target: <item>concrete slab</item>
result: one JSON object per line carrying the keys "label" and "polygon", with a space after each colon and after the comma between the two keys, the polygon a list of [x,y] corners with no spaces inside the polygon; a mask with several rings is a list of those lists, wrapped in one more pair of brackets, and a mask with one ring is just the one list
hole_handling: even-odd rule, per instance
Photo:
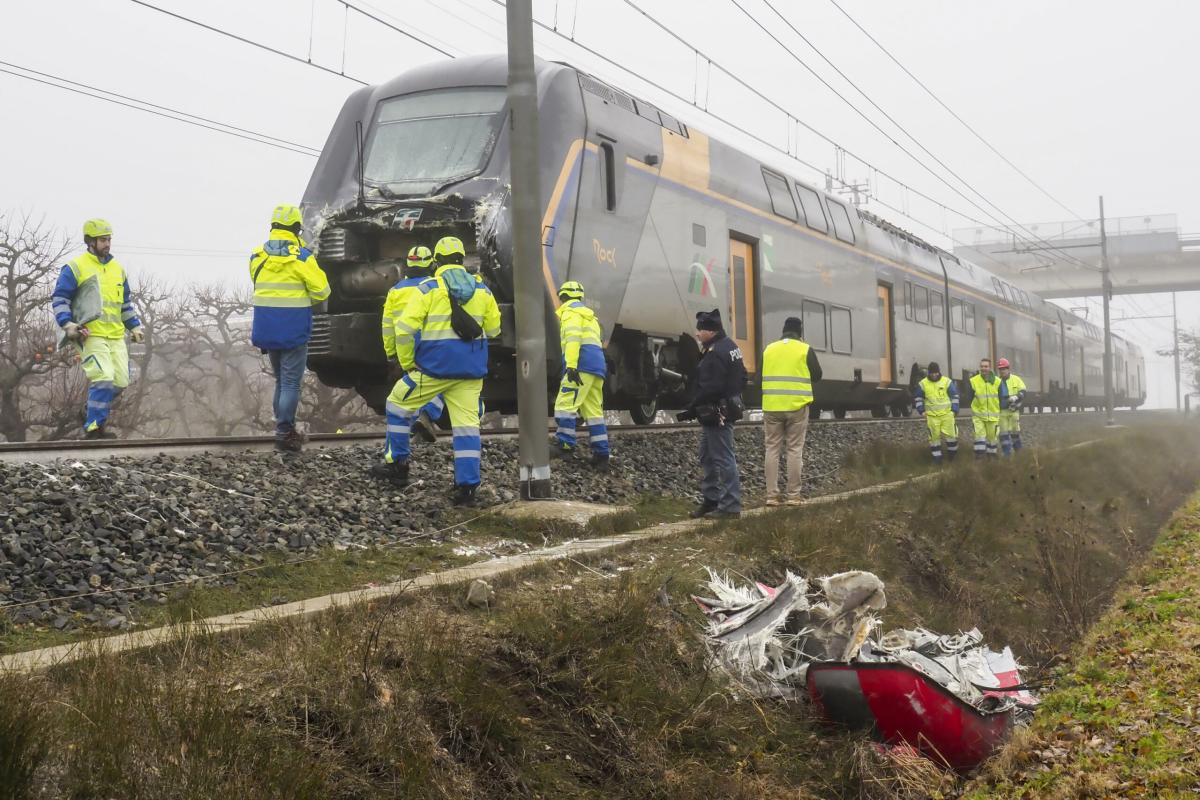
{"label": "concrete slab", "polygon": [[598,517],[629,511],[633,511],[631,507],[622,505],[616,506],[566,500],[557,501],[520,501],[505,507],[499,513],[504,516],[516,519],[559,520],[583,526]]}

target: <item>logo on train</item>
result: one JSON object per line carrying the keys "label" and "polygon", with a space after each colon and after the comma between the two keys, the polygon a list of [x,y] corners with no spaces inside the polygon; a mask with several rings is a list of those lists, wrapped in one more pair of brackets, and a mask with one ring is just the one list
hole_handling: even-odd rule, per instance
{"label": "logo on train", "polygon": [[422,215],[423,208],[412,208],[408,209],[400,209],[395,212],[392,218],[391,227],[395,229],[409,231],[413,230],[415,223],[419,220]]}
{"label": "logo on train", "polygon": [[600,264],[607,263],[616,268],[615,257],[615,247],[609,248],[605,248],[598,239],[593,238],[592,244],[595,257]]}
{"label": "logo on train", "polygon": [[716,297],[715,284],[712,277],[712,270],[716,262],[716,258],[710,258],[707,264],[700,263],[698,255],[691,265],[688,292],[703,297]]}

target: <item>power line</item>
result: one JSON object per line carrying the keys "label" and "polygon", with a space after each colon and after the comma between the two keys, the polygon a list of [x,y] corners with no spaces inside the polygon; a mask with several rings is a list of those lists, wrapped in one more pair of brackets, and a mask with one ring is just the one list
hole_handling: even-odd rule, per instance
{"label": "power line", "polygon": [[100,100],[168,119],[310,157],[317,157],[320,153],[319,149],[291,142],[175,109],[78,83],[70,80],[6,62],[0,63],[31,74],[0,68],[0,72],[37,83]]}
{"label": "power line", "polygon": [[840,12],[893,62],[947,112],[998,157],[1045,196],[1077,220],[1083,218],[1051,194],[1002,153],[950,107],[941,98],[902,63],[835,0],[830,0],[831,4]]}
{"label": "power line", "polygon": [[448,51],[397,26],[345,0],[338,0],[343,6],[360,14],[424,46],[450,58],[457,57]]}

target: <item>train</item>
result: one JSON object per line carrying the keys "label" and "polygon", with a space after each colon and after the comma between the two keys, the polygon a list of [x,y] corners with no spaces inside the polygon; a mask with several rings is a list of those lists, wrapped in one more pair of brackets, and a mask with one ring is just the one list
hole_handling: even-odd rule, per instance
{"label": "train", "polygon": [[[812,414],[869,410],[875,417],[910,415],[913,388],[931,359],[940,362],[944,374],[965,382],[982,357],[1006,357],[1028,386],[1027,409],[1100,408],[1103,404],[1103,338],[1097,326],[875,215],[711,137],[652,104],[565,63],[538,60],[539,170],[547,364],[552,386],[561,369],[556,324],[557,286],[568,279],[582,282],[605,333],[607,409],[628,411],[638,424],[684,405],[700,353],[693,335],[695,312],[720,309],[728,334],[741,346],[749,375],[746,405],[759,406],[761,353],[790,315],[803,318],[805,339],[819,354],[825,378],[816,385]],[[480,273],[501,304],[503,333],[492,344],[483,397],[488,409],[512,414],[517,404],[506,55],[488,55],[418,66],[383,84],[362,87],[348,97],[327,139],[302,199],[306,230],[332,286],[331,299],[315,314],[308,364],[324,384],[355,389],[380,411],[391,385],[379,334],[381,307],[410,247],[455,234],[467,245],[467,267]],[[1145,401],[1145,363],[1135,344],[1113,336],[1115,405],[1134,408]]]}

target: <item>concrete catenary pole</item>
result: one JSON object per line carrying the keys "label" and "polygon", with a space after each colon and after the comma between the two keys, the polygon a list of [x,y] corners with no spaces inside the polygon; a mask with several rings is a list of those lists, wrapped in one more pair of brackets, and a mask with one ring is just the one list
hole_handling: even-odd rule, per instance
{"label": "concrete catenary pole", "polygon": [[546,355],[545,291],[541,274],[541,234],[538,216],[540,207],[538,163],[538,116],[531,0],[508,0],[506,5],[509,73],[508,84],[512,213],[513,219],[513,268],[515,305],[520,492],[522,499],[548,499],[552,495],[547,430],[548,406]]}
{"label": "concrete catenary pole", "polygon": [[1106,425],[1114,425],[1113,369],[1110,317],[1111,284],[1108,259],[1103,196],[1099,196],[1099,204],[1103,307],[1104,343],[1104,360],[1103,367],[1105,391]]}
{"label": "concrete catenary pole", "polygon": [[1175,391],[1176,407],[1177,411],[1182,411],[1181,398],[1181,380],[1178,323],[1176,297],[1176,292],[1172,292],[1173,345],[1173,350],[1175,381]]}

